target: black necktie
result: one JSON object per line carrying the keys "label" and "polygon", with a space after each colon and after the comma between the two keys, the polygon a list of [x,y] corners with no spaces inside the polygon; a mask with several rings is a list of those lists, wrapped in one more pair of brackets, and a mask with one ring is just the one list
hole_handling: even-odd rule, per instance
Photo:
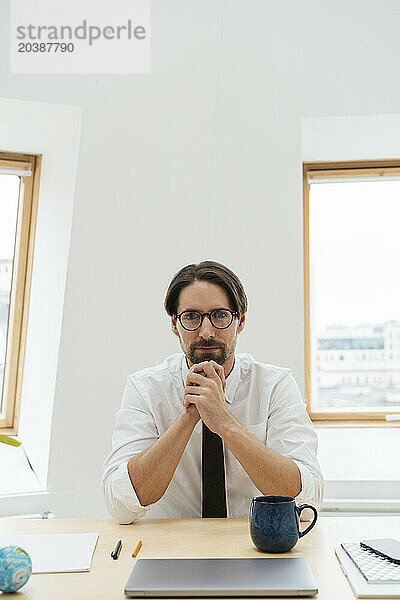
{"label": "black necktie", "polygon": [[214,518],[227,517],[226,501],[225,478],[223,447],[222,438],[211,431],[203,421],[202,436],[202,490],[203,494],[202,501],[202,517]]}

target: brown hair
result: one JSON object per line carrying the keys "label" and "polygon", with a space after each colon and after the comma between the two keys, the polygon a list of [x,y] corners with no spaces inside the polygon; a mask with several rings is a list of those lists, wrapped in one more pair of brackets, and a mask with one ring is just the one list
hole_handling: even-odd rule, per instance
{"label": "brown hair", "polygon": [[184,267],[174,276],[168,288],[164,302],[164,306],[169,316],[175,316],[177,313],[177,309],[179,297],[181,290],[195,281],[209,281],[221,287],[226,291],[234,309],[238,314],[239,318],[245,314],[248,306],[246,293],[240,279],[227,267],[217,262],[211,261],[204,261],[198,264],[191,264]]}

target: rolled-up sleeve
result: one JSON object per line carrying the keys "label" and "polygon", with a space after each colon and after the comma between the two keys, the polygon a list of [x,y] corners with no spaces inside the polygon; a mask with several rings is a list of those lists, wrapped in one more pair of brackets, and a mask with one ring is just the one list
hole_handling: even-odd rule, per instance
{"label": "rolled-up sleeve", "polygon": [[116,415],[112,439],[112,451],[105,461],[102,482],[102,492],[109,513],[121,524],[128,524],[144,516],[151,507],[141,505],[128,472],[128,463],[131,458],[139,454],[151,446],[159,437],[156,425],[146,403],[135,385],[134,378],[130,376],[123,395],[121,408]]}
{"label": "rolled-up sleeve", "polygon": [[[267,426],[267,444],[270,448],[284,456],[293,460],[298,467],[301,477],[301,490],[296,499],[298,506],[307,502],[319,510],[323,499],[324,483],[323,478],[317,457],[318,439],[313,425],[307,413],[305,404],[295,380],[290,372],[280,379],[272,391],[270,408]],[[302,519],[307,520],[311,518],[313,513],[309,510],[303,510]]]}

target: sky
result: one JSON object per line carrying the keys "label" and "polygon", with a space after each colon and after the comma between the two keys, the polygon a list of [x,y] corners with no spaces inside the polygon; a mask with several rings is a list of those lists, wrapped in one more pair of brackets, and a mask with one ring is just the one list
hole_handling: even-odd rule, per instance
{"label": "sky", "polygon": [[383,181],[310,184],[310,272],[312,317],[317,331],[334,324],[355,325],[362,323],[400,320],[400,181]]}
{"label": "sky", "polygon": [[0,259],[13,258],[15,231],[18,205],[19,185],[20,177],[11,175],[0,174]]}

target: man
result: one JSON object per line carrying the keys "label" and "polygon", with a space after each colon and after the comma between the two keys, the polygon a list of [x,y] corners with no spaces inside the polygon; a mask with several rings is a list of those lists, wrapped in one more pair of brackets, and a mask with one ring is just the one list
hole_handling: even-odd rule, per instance
{"label": "man", "polygon": [[171,319],[172,330],[179,340],[183,352],[169,357],[160,365],[140,371],[129,377],[113,432],[112,452],[106,460],[103,478],[103,492],[109,513],[121,523],[130,523],[147,514],[153,518],[224,517],[248,517],[250,500],[257,495],[279,495],[295,497],[298,503],[310,503],[319,509],[323,493],[323,480],[316,456],[317,437],[290,369],[257,362],[248,354],[235,354],[237,335],[244,329],[247,306],[246,294],[238,277],[226,267],[216,262],[207,261],[183,267],[173,278],[166,294],[165,307]]}

